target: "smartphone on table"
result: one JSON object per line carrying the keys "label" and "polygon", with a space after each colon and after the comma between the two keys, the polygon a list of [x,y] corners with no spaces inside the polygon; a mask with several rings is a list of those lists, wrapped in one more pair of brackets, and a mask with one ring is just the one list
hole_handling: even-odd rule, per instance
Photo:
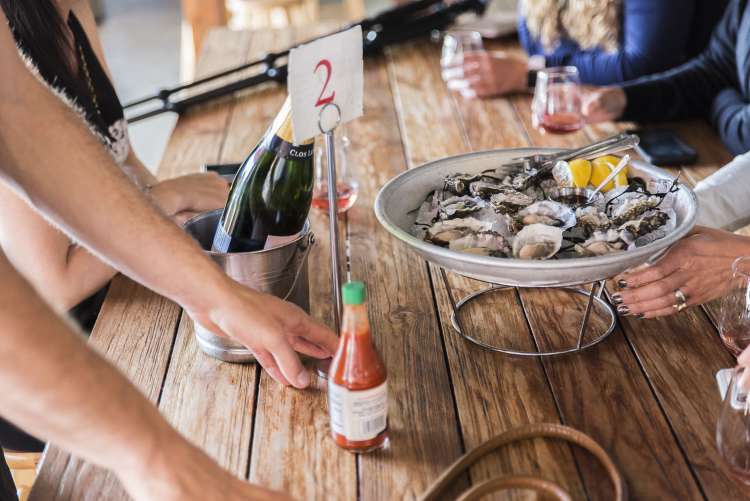
{"label": "smartphone on table", "polygon": [[224,178],[229,182],[233,182],[235,176],[241,166],[241,163],[228,163],[224,164],[205,164],[202,170],[205,172],[215,172],[220,175]]}
{"label": "smartphone on table", "polygon": [[676,133],[668,129],[655,128],[631,130],[627,132],[640,136],[640,143],[635,147],[644,160],[654,165],[661,166],[688,165],[695,163],[697,159],[697,152],[683,141]]}

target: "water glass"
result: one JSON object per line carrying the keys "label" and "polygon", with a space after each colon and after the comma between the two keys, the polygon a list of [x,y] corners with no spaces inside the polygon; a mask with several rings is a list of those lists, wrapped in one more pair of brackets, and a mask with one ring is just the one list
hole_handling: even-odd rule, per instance
{"label": "water glass", "polygon": [[444,37],[440,61],[442,73],[442,77],[444,81],[463,78],[463,70],[464,54],[472,52],[484,52],[481,34],[475,31],[461,30],[454,30],[446,33]]}
{"label": "water glass", "polygon": [[559,134],[569,133],[581,129],[584,123],[581,108],[581,91],[580,80],[577,68],[573,67],[555,67],[538,70],[534,95],[532,103],[532,120],[535,127],[547,132]]}
{"label": "water glass", "polygon": [[[349,157],[350,141],[343,126],[339,126],[336,131],[335,142],[337,185],[338,185],[337,196],[338,213],[343,213],[349,210],[355,203],[358,195],[358,182],[352,178],[348,164]],[[312,206],[316,208],[327,212],[329,207],[328,194],[328,170],[325,152],[325,141],[316,141],[314,165],[315,173]]]}
{"label": "water glass", "polygon": [[746,485],[750,485],[750,403],[748,399],[750,387],[750,370],[740,367],[733,369],[732,377],[722,404],[716,430],[716,440],[718,451],[720,456],[735,478]]}
{"label": "water glass", "polygon": [[732,267],[734,288],[729,294],[722,298],[719,319],[719,330],[721,338],[725,345],[735,356],[742,352],[750,343],[750,257],[740,257],[733,262]]}

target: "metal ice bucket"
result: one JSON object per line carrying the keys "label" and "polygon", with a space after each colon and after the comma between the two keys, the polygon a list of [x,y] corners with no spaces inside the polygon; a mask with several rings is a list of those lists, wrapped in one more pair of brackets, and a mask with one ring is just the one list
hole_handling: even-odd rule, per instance
{"label": "metal ice bucket", "polygon": [[[307,259],[314,242],[314,235],[310,230],[308,221],[297,239],[284,245],[270,249],[252,252],[222,253],[211,251],[212,242],[222,211],[220,209],[198,215],[185,223],[185,231],[196,240],[208,255],[232,278],[240,283],[259,291],[270,294],[293,303],[309,312],[309,288]],[[195,328],[196,340],[203,351],[211,356],[227,362],[249,362],[254,360],[253,355],[241,344],[229,338],[215,334],[196,323]]]}

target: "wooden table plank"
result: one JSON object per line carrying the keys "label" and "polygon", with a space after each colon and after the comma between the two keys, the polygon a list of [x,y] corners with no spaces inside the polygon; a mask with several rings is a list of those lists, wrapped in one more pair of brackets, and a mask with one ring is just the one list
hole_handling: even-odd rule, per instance
{"label": "wooden table plank", "polygon": [[[714,433],[720,407],[720,400],[714,377],[715,372],[721,368],[734,366],[734,360],[721,343],[714,327],[701,308],[693,307],[677,315],[653,320],[640,320],[633,317],[621,317],[621,323],[626,336],[646,374],[653,389],[704,493],[710,499],[750,499],[750,493],[735,484],[722,464],[715,443]],[[716,170],[728,155],[715,134],[703,122],[690,122],[675,127],[698,152],[700,169],[686,177],[690,183],[699,178],[699,171],[704,175]],[[683,167],[684,172],[692,167]]]}
{"label": "wooden table plank", "polygon": [[[113,282],[99,318],[92,333],[90,343],[129,377],[132,382],[152,401],[157,401],[167,367],[169,354],[175,333],[175,328],[181,312],[175,304],[153,293],[123,277],[117,277]],[[50,445],[40,466],[40,471],[29,498],[33,500],[61,500],[98,499],[98,492],[112,492],[115,497],[123,497],[124,493],[113,475],[60,450],[55,445]]]}
{"label": "wooden table plank", "polygon": [[[496,434],[519,425],[534,422],[559,422],[559,417],[538,360],[516,360],[476,348],[457,336],[450,324],[451,307],[437,267],[430,267],[436,293],[462,433],[466,448],[474,447]],[[486,112],[465,115],[463,121],[458,120],[453,99],[440,79],[437,47],[422,43],[414,43],[391,49],[391,83],[398,101],[398,108],[408,163],[411,167],[431,159],[465,152],[470,148],[466,131],[471,131],[475,141],[522,143],[525,139],[512,127],[498,127],[491,114]],[[502,473],[530,473],[537,472],[562,484],[578,498],[585,496],[568,446],[547,442],[518,444],[491,456],[471,470],[472,480],[477,481]],[[467,329],[519,333],[510,340],[516,347],[529,350],[532,344],[521,308],[500,295],[482,303],[483,308],[470,308],[462,317]],[[450,282],[455,298],[477,289],[478,283],[451,275]],[[508,103],[493,106],[500,120],[512,120],[515,114]],[[480,104],[474,102],[475,109],[480,110]]]}
{"label": "wooden table plank", "polygon": [[[544,366],[564,422],[587,432],[611,451],[632,484],[631,491],[637,498],[643,495],[679,496],[684,499],[699,498],[700,494],[676,442],[672,439],[668,425],[623,337],[615,334],[596,349],[582,354],[544,360]],[[537,344],[543,349],[560,348],[573,345],[577,324],[582,317],[582,300],[575,301],[568,295],[559,292],[523,290],[521,294]],[[565,135],[541,134],[530,125],[530,96],[517,96],[511,101],[520,121],[512,122],[518,130],[516,144],[527,146],[520,136],[525,134],[532,143],[540,146],[575,147],[590,142],[582,133]],[[576,455],[583,472],[588,492],[592,499],[608,499],[611,493],[607,484],[601,481],[602,472],[588,456],[577,450]],[[464,122],[473,122],[473,116],[494,116],[475,101],[462,101],[458,108],[464,116]],[[624,425],[615,429],[611,426],[614,410],[610,404],[610,395],[616,395],[623,408],[638,409],[615,417]],[[468,134],[474,148],[483,149],[504,145],[504,143],[487,143],[481,137]],[[645,430],[656,446],[644,451],[641,441],[633,441],[630,432],[639,437]],[[508,128],[507,117],[499,116],[486,125],[491,128],[498,126]],[[509,100],[499,99],[487,101],[487,108]],[[672,485],[675,478],[682,479],[677,489]],[[603,389],[599,383],[603,380],[609,381]]]}
{"label": "wooden table plank", "polygon": [[354,278],[366,280],[369,291],[369,312],[376,343],[388,369],[390,398],[389,423],[392,442],[389,450],[361,457],[359,461],[359,496],[361,500],[412,499],[422,492],[461,451],[453,399],[431,292],[430,282],[425,264],[389,235],[375,219],[372,209],[376,193],[386,181],[405,170],[406,164],[385,57],[368,61],[365,78],[366,86],[365,116],[349,125],[354,174],[361,184],[361,200],[349,213]]}
{"label": "wooden table plank", "polygon": [[[258,409],[251,454],[252,460],[248,475],[251,481],[289,491],[301,499],[320,499],[333,492],[342,499],[356,497],[356,463],[352,456],[338,449],[329,437],[327,414],[326,382],[313,374],[311,388],[304,392],[282,388],[263,372],[259,382]],[[310,302],[310,315],[334,329],[327,216],[320,211],[312,210],[309,219],[316,242],[308,258]],[[266,127],[281,107],[285,93],[277,86],[269,86],[246,106],[239,108],[242,112],[235,115],[236,124],[232,123],[230,138],[242,138],[244,129]],[[303,29],[298,28],[272,32],[275,38],[262,46],[264,50],[279,50],[293,43],[306,40],[333,29],[331,25],[313,25]],[[279,470],[277,461],[269,461],[269,457],[279,458],[286,467]],[[339,225],[342,242],[345,230],[343,223]],[[264,131],[258,129],[257,138]],[[248,142],[255,143],[257,137]]]}

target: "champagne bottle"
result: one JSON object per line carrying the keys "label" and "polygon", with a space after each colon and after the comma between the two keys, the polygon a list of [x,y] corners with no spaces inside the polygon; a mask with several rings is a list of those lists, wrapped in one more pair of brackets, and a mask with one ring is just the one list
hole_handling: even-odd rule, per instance
{"label": "champagne bottle", "polygon": [[313,169],[314,138],[300,145],[292,143],[291,100],[287,98],[282,108],[263,137],[242,164],[232,185],[228,199],[213,240],[213,250],[219,252],[248,252],[280,245],[296,237],[303,228],[311,205],[314,178]]}

